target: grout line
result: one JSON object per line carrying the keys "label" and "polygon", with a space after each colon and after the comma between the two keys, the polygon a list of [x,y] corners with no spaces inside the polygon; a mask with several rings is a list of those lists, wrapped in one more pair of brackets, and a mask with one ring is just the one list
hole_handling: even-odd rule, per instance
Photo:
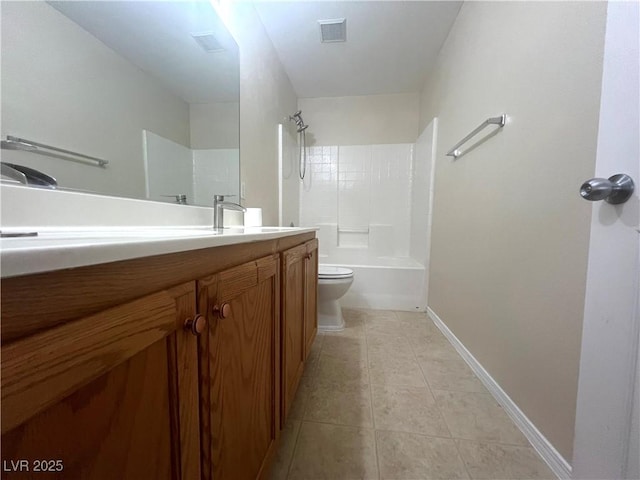
{"label": "grout line", "polygon": [[453,436],[431,435],[419,432],[386,428],[378,428],[377,431],[383,431],[397,433],[404,433],[423,437],[468,442],[479,444],[504,446],[531,449],[535,452],[535,449],[529,444],[525,445],[521,444],[515,444],[502,442],[481,440],[482,439],[472,439]]}
{"label": "grout line", "polygon": [[[300,425],[296,434],[294,442],[294,447],[290,458],[288,463],[287,472],[285,478],[288,479],[298,445],[298,441],[300,436],[303,425],[307,407],[308,400],[309,400],[308,396],[309,392],[308,391],[302,408],[300,420],[292,420],[294,421],[298,421]],[[317,370],[319,365],[320,357],[324,344],[324,338],[323,336],[321,343],[318,354],[318,359],[315,366]],[[316,380],[315,375],[309,375],[311,384],[314,385]],[[300,384],[304,380],[304,371],[300,380]],[[298,391],[300,391],[300,385],[298,387]],[[316,340],[317,342],[317,335]]]}
{"label": "grout line", "polygon": [[484,440],[464,438],[456,437],[451,437],[456,440],[475,443],[479,444],[494,445],[514,447],[525,448],[532,449],[538,458],[539,456],[535,450],[535,449],[529,442],[525,445],[521,444],[517,444],[501,442],[496,441],[492,440]]}
{"label": "grout line", "polygon": [[[419,436],[423,437],[453,441],[459,461],[461,461],[464,469],[469,478],[473,478],[459,448],[460,441],[491,445],[498,445],[523,448],[533,448],[530,444],[526,445],[457,437],[453,435],[441,408],[435,399],[435,392],[442,391],[463,394],[473,394],[490,395],[489,391],[471,392],[438,388],[434,389],[429,382],[416,352],[416,348],[410,340],[416,337],[402,333],[402,328],[395,333],[380,332],[372,331],[368,328],[368,315],[359,319],[364,334],[355,338],[363,339],[366,351],[365,369],[368,377],[367,381],[370,398],[369,406],[372,422],[370,427],[365,427],[361,425],[348,425],[337,423],[305,420],[305,416],[308,406],[308,395],[305,401],[303,415],[295,442],[294,449],[289,465],[288,476],[298,445],[299,436],[304,424],[321,424],[356,429],[373,430],[376,461],[379,479],[382,474],[380,466],[379,446],[377,433],[385,431]],[[429,435],[424,433],[382,428],[376,426],[373,390],[374,386],[404,388],[427,389],[434,400],[434,407],[443,421],[449,436]],[[424,384],[418,385],[373,382],[371,378],[370,361],[370,347],[369,343],[372,335],[378,335],[409,340],[409,349],[412,359],[420,370]],[[323,356],[325,336],[318,354],[318,366]],[[328,385],[344,384],[344,382],[336,382],[328,381]],[[317,384],[317,376],[311,379],[312,386]],[[326,336],[338,336],[344,338],[353,338],[336,334]],[[457,357],[463,360],[462,356],[457,352]],[[396,318],[396,313],[391,311]],[[342,359],[350,362],[350,359]],[[393,351],[388,353],[393,355]]]}
{"label": "grout line", "polygon": [[404,384],[390,383],[370,382],[372,385],[386,387],[403,388],[427,389],[431,394],[431,391],[428,386],[423,384],[421,385]]}
{"label": "grout line", "polygon": [[[306,420],[302,421],[298,420],[293,420],[300,423],[324,425],[336,427],[384,432],[401,433],[423,437],[440,439],[445,440],[462,441],[480,444],[514,447],[536,450],[530,445],[514,444],[501,442],[464,438],[453,436],[431,435],[419,432],[395,429],[387,428],[382,428],[367,426],[326,422],[315,420]],[[297,437],[299,436],[299,431]]]}
{"label": "grout line", "polygon": [[[388,432],[401,433],[423,437],[453,441],[458,458],[469,478],[473,478],[459,447],[460,442],[470,442],[480,444],[504,446],[535,449],[529,442],[526,445],[457,437],[453,435],[441,407],[437,403],[435,392],[439,391],[450,392],[467,395],[472,394],[491,395],[490,391],[471,392],[438,388],[434,389],[428,380],[423,367],[416,353],[416,349],[410,340],[415,337],[408,334],[393,334],[371,331],[367,327],[367,319],[369,318],[366,314],[358,319],[364,334],[358,337],[344,336],[337,332],[331,335],[324,336],[318,352],[318,360],[316,365],[318,369],[321,358],[325,357],[324,345],[327,336],[336,336],[344,338],[351,338],[364,339],[365,353],[365,369],[368,379],[367,383],[370,397],[369,408],[371,416],[371,426],[367,427],[360,425],[349,425],[338,423],[325,422],[305,419],[309,403],[309,395],[306,396],[302,411],[302,418],[295,438],[294,445],[287,471],[287,479],[289,477],[294,458],[298,448],[298,444],[302,429],[305,424],[320,424],[362,430],[372,430],[374,437],[374,452],[379,479],[382,475],[380,461],[378,439],[377,432]],[[404,388],[427,389],[434,400],[434,406],[445,426],[449,436],[431,435],[423,433],[377,427],[376,425],[373,390],[375,386],[398,388]],[[370,362],[370,347],[369,343],[371,334],[404,339],[408,340],[411,357],[417,365],[421,372],[424,385],[414,385],[373,382],[371,377]],[[311,388],[318,385],[317,375],[313,375],[309,380]],[[330,380],[326,385],[344,385],[344,382],[334,382]],[[362,385],[362,382],[346,382],[348,384]],[[427,317],[427,323],[436,324]],[[457,356],[464,361],[461,355],[456,351]],[[362,357],[358,357],[357,363],[361,363]],[[352,362],[352,359],[341,359],[347,362]],[[393,315],[397,318],[395,311],[391,311]],[[393,355],[393,350],[388,354]],[[325,356],[330,356],[327,352]]]}
{"label": "grout line", "polygon": [[326,421],[312,420],[304,420],[300,423],[315,424],[324,425],[338,427],[350,428],[354,429],[369,430],[374,430],[373,426],[367,426],[348,424],[344,424],[334,423]]}
{"label": "grout line", "polygon": [[366,326],[362,325],[365,330],[365,336],[364,334],[367,363],[367,367],[369,379],[370,408],[373,427],[374,443],[374,451],[376,459],[376,464],[378,475],[378,479],[381,479],[381,474],[380,461],[378,449],[378,441],[376,424],[375,419],[374,401],[372,384],[371,379],[371,373],[369,370],[369,348],[367,336]]}
{"label": "grout line", "polygon": [[449,388],[434,388],[433,390],[434,392],[439,391],[452,393],[467,394],[475,394],[488,395],[499,405],[504,409],[503,405],[494,398],[489,391],[485,388],[485,390],[478,392],[479,391],[474,391],[456,390]]}
{"label": "grout line", "polygon": [[456,438],[438,435],[430,435],[423,433],[411,431],[401,430],[386,428],[381,428],[376,431],[384,432],[399,433],[419,436],[422,437],[439,439],[446,440],[457,440]]}
{"label": "grout line", "polygon": [[298,441],[302,428],[303,421],[301,420],[300,419],[299,424],[300,424],[297,431],[296,436],[295,434],[294,445],[290,458],[288,462],[285,478],[285,479],[289,479],[290,472],[298,445]]}
{"label": "grout line", "polygon": [[454,439],[454,443],[456,451],[458,455],[458,457],[462,463],[463,467],[469,478],[469,479],[473,479],[466,462],[460,451],[457,439]]}
{"label": "grout line", "polygon": [[[466,463],[460,452],[458,445],[457,438],[453,437],[452,431],[443,412],[441,408],[438,404],[434,391],[421,364],[421,362],[417,360],[417,354],[416,356],[416,360],[431,394],[434,400],[434,404],[450,436],[453,442],[455,450],[457,454],[459,461],[462,462],[463,467],[469,479],[473,478],[470,473]],[[413,351],[415,356],[415,350],[411,342],[409,342],[410,346]]]}
{"label": "grout line", "polygon": [[[454,438],[451,429],[443,412],[438,403],[436,398],[435,391],[430,384],[422,366],[418,360],[418,366],[422,374],[434,401],[435,408],[436,408],[442,420],[448,431],[451,438]],[[412,349],[414,348],[410,345]],[[456,449],[457,451],[457,444]]]}

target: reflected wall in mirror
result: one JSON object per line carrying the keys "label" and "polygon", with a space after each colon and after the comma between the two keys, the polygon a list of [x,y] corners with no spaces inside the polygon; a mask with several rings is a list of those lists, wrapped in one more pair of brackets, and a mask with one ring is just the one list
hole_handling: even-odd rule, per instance
{"label": "reflected wall in mirror", "polygon": [[[133,1],[14,1],[4,1],[2,7],[2,161],[39,170],[55,178],[59,187],[112,195],[175,202],[186,194],[186,203],[211,206],[213,194],[239,195],[239,58],[237,45],[208,1]],[[69,155],[49,156],[44,151],[5,142],[10,135],[108,161],[103,168],[95,162],[80,163],[63,159]]]}

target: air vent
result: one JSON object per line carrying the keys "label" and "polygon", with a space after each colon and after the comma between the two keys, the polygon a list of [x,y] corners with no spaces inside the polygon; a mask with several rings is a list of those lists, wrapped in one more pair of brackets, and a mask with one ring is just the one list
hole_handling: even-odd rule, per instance
{"label": "air vent", "polygon": [[346,42],[346,20],[344,17],[339,19],[319,20],[318,22],[320,26],[321,36],[321,40],[323,43],[340,42]]}
{"label": "air vent", "polygon": [[225,50],[223,46],[221,45],[212,32],[204,32],[200,33],[196,33],[190,34],[194,39],[200,46],[205,52],[210,53],[221,52]]}

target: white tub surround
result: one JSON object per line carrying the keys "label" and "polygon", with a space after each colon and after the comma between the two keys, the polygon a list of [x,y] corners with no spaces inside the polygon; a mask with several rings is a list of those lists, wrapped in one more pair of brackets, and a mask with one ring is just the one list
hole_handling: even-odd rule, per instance
{"label": "white tub surround", "polygon": [[340,299],[340,303],[343,307],[358,308],[383,309],[410,311],[424,311],[426,307],[423,303],[424,293],[423,289],[425,273],[425,266],[408,257],[368,257],[353,255],[350,262],[347,255],[340,255],[328,256],[320,255],[319,260],[320,264],[328,266],[342,266],[354,271],[354,281],[347,293]]}
{"label": "white tub surround", "polygon": [[322,249],[326,254],[338,247],[353,247],[376,250],[376,255],[408,256],[409,251],[411,176],[413,156],[413,144],[385,144],[377,145],[310,146],[308,157],[309,177],[301,188],[300,199],[300,225],[333,225],[334,232],[327,232],[330,236],[320,235]]}
{"label": "white tub surround", "polygon": [[190,148],[144,129],[143,134],[143,150],[144,156],[146,197],[152,200],[170,203],[174,201],[170,195],[175,194],[185,194],[188,204],[206,206],[210,203],[214,195],[239,195],[239,150],[235,148],[222,148],[199,149]]}
{"label": "white tub surround", "polygon": [[[320,245],[320,264],[345,267],[354,270],[354,283],[340,302],[342,306],[380,309],[417,310],[423,311],[426,307],[425,272],[427,252],[426,240],[427,202],[411,204],[412,188],[429,191],[430,149],[426,147],[418,158],[414,154],[414,144],[396,144],[317,146],[309,148],[309,165],[310,177],[301,190],[301,225],[317,226]],[[412,231],[412,224],[417,217],[425,224],[424,235]],[[415,243],[413,250],[422,249],[416,259],[412,258],[411,241]]]}

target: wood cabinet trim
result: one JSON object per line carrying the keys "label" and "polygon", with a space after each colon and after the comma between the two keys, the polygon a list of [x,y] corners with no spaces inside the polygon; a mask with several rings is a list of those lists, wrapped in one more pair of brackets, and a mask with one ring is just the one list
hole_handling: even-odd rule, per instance
{"label": "wood cabinet trim", "polygon": [[212,470],[213,458],[212,453],[213,449],[211,432],[212,426],[210,413],[212,408],[211,389],[211,371],[209,359],[210,351],[210,330],[215,328],[211,314],[212,303],[208,300],[217,298],[218,275],[211,275],[197,281],[197,309],[208,318],[208,323],[206,333],[198,337],[199,390],[200,436],[200,451],[201,479],[206,480],[211,479],[213,474]]}
{"label": "wood cabinet trim", "polygon": [[285,270],[286,270],[292,265],[304,259],[307,253],[307,248],[305,243],[296,247],[286,250],[283,254],[283,262]]}
{"label": "wood cabinet trim", "polygon": [[217,247],[135,259],[71,269],[3,279],[0,293],[1,299],[2,321],[0,325],[0,337],[3,345],[16,340],[70,321],[88,316],[114,306],[199,278],[205,277],[251,260],[274,254],[305,242],[315,237],[314,231],[277,239]]}
{"label": "wood cabinet trim", "polygon": [[[237,371],[253,371],[252,379],[260,385],[256,401],[240,409],[262,415],[261,423],[251,424],[250,432],[263,432],[258,442],[260,457],[254,456],[249,470],[259,478],[267,478],[284,418],[283,376],[284,350],[283,327],[285,302],[295,295],[295,315],[303,314],[300,348],[296,347],[295,384],[290,383],[288,394],[297,387],[312,340],[308,314],[313,302],[307,302],[307,286],[311,278],[310,262],[317,266],[317,242],[314,232],[276,240],[214,248],[3,280],[2,285],[2,354],[2,434],[18,432],[31,424],[24,422],[78,390],[95,388],[91,382],[139,353],[138,359],[153,350],[158,375],[167,375],[168,386],[161,397],[169,422],[158,428],[170,432],[171,448],[161,455],[168,461],[161,468],[175,479],[211,479],[214,475],[214,464],[221,459],[220,444],[226,436],[220,432],[221,385],[214,385],[226,376],[225,389],[234,384],[226,369],[216,370],[221,361],[248,354],[247,345],[256,345],[255,352],[265,352],[253,360],[256,368],[245,370],[251,363],[243,364]],[[218,319],[211,311],[214,304],[232,301],[245,293],[228,320],[241,317],[246,327],[229,336],[230,323]],[[200,313],[208,319],[205,330],[199,337],[183,329],[185,321]],[[284,287],[287,270],[295,266],[291,272],[296,286],[288,295]],[[217,339],[211,336],[217,327],[228,333]],[[245,405],[232,397],[225,397],[225,404]],[[232,419],[244,416],[231,408]],[[265,408],[274,409],[267,418]],[[227,354],[219,355],[225,345]]]}
{"label": "wood cabinet trim", "polygon": [[306,252],[308,254],[318,250],[319,244],[318,240],[319,239],[315,238],[312,240],[305,242]]}
{"label": "wood cabinet trim", "polygon": [[[281,307],[281,369],[281,428],[284,428],[284,423],[289,411],[304,370],[304,313],[305,309],[304,298],[304,265],[306,254],[306,245],[302,244],[282,252],[281,296],[282,300]],[[299,275],[298,282],[290,277]]]}
{"label": "wood cabinet trim", "polygon": [[318,239],[313,239],[282,253],[282,259],[283,271],[281,279],[281,340],[281,428],[284,428],[284,424],[304,370],[305,363],[310,353],[312,345],[317,333],[317,282],[318,260]]}
{"label": "wood cabinet trim", "polygon": [[[168,345],[174,344],[175,354],[175,360],[170,360],[169,371],[176,369],[175,374],[177,391],[173,398],[177,400],[177,405],[172,409],[177,415],[178,425],[177,435],[171,437],[179,443],[173,447],[181,453],[176,459],[180,466],[180,476],[175,478],[188,479],[199,479],[201,475],[200,454],[199,374],[198,355],[198,337],[189,332],[183,330],[185,319],[194,316],[196,312],[196,282],[194,281],[171,289],[169,293],[174,297],[177,311],[176,319],[177,325],[176,335],[170,335]],[[206,335],[207,327],[200,336]]]}
{"label": "wood cabinet trim", "polygon": [[[231,358],[222,354],[226,345],[219,336],[233,331],[233,322],[250,321],[243,325],[263,329],[267,324],[255,324],[252,317],[233,317],[220,320],[211,313],[213,305],[232,301],[250,290],[264,292],[267,284],[271,294],[271,313],[262,310],[265,316],[264,320],[269,319],[271,335],[268,339],[263,339],[273,352],[269,360],[269,368],[273,376],[269,389],[271,415],[268,434],[271,441],[255,474],[259,477],[265,476],[275,451],[279,430],[279,367],[279,311],[279,254],[274,254],[235,267],[198,280],[198,307],[200,312],[206,311],[210,319],[209,331],[199,339],[201,441],[202,479],[210,479],[215,477],[214,467],[221,468],[228,456],[237,456],[238,452],[223,452],[222,448],[229,432],[225,435],[224,422],[236,407],[233,402],[224,402],[225,386],[239,385],[248,379],[239,377],[234,380],[227,376],[231,374],[225,367]],[[254,351],[238,351],[232,355],[242,359],[244,373],[250,377],[250,362],[245,365],[245,356],[252,356]],[[236,416],[238,431],[242,431],[242,421],[253,417],[253,412],[243,412],[246,417]],[[244,332],[238,337],[230,337],[236,341],[243,342],[256,337]],[[226,478],[233,478],[228,470],[220,474]],[[259,305],[249,301],[249,305]],[[240,470],[244,465],[236,465]]]}
{"label": "wood cabinet trim", "polygon": [[305,344],[305,362],[308,357],[317,334],[318,327],[317,322],[317,311],[318,293],[317,289],[319,257],[318,256],[318,239],[313,240],[305,243],[307,254],[305,261],[305,326],[304,330]]}
{"label": "wood cabinet trim", "polygon": [[3,347],[1,364],[2,406],[2,433],[4,434],[84,385],[103,374],[147,347],[175,331],[176,313],[175,301],[165,290],[130,303],[109,309],[99,313],[32,336]]}

